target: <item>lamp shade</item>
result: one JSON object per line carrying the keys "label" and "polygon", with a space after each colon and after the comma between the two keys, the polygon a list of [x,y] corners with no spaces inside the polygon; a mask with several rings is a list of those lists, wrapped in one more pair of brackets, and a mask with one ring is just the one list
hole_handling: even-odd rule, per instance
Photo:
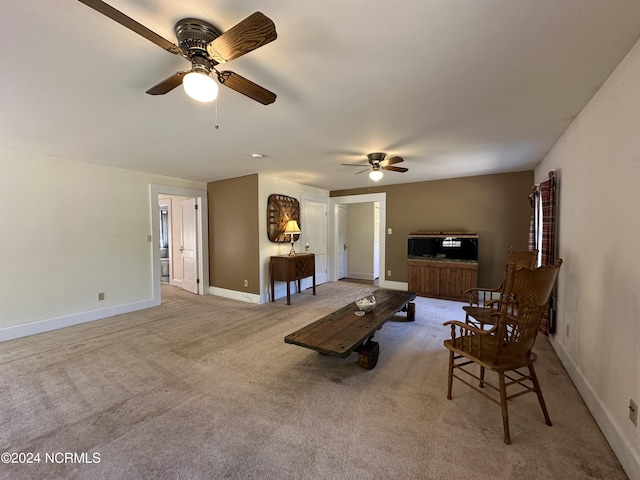
{"label": "lamp shade", "polygon": [[289,220],[286,225],[284,233],[294,235],[292,234],[297,234],[301,233],[301,231],[296,220]]}
{"label": "lamp shade", "polygon": [[216,99],[218,92],[218,86],[215,80],[205,72],[191,71],[183,77],[183,86],[186,93],[192,98],[201,102],[210,102]]}
{"label": "lamp shade", "polygon": [[383,176],[383,174],[381,170],[377,169],[376,170],[372,170],[369,174],[369,178],[373,181],[379,181]]}

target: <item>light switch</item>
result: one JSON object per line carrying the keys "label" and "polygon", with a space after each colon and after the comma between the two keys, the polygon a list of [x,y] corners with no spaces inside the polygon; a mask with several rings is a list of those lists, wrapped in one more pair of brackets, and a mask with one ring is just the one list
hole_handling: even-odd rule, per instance
{"label": "light switch", "polygon": [[392,228],[388,228],[387,232],[389,236],[390,235],[392,234]]}

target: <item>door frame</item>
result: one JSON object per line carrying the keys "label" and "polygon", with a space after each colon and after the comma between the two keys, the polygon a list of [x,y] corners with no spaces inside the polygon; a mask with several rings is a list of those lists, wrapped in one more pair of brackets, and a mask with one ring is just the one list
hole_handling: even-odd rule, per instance
{"label": "door frame", "polygon": [[346,204],[379,202],[380,208],[380,216],[379,229],[380,239],[379,262],[380,273],[379,280],[379,286],[385,288],[406,289],[406,285],[399,282],[387,281],[385,260],[386,250],[386,192],[368,194],[344,196],[336,197],[330,197],[330,203],[329,214],[331,217],[329,223],[329,230],[330,241],[328,246],[329,250],[329,277],[330,281],[337,281],[337,254],[335,247],[337,240],[336,222],[334,218],[335,212],[335,205]]}
{"label": "door frame", "polygon": [[[330,238],[329,233],[329,220],[330,212],[329,197],[302,191],[300,197],[300,213],[302,224],[301,228],[302,232],[300,239],[300,247],[299,253],[305,253],[304,244],[309,239],[305,236],[304,225],[305,220],[303,216],[307,202],[313,202],[324,205],[325,211],[324,225],[325,235],[324,241],[325,245],[324,253],[325,257],[325,268],[327,269],[326,282],[331,281],[331,277],[329,269],[329,264],[332,260],[330,249],[328,243]],[[305,289],[311,287],[312,280],[308,278],[302,280],[302,288]],[[317,284],[324,283],[317,278]],[[315,277],[318,277],[317,272]],[[318,266],[316,263],[316,269]]]}
{"label": "door frame", "polygon": [[[169,265],[169,281],[166,283],[172,284],[173,274],[173,263],[174,257],[172,251],[173,245],[172,224],[172,207],[171,203],[163,203],[159,200],[159,210],[166,209],[168,213],[168,241]],[[167,198],[166,196],[162,198]]]}
{"label": "door frame", "polygon": [[[343,246],[341,251],[340,243],[347,244],[346,231],[344,233],[344,242],[339,242],[340,220],[340,210],[344,210],[343,218],[346,224],[348,221],[348,207],[343,204],[335,204],[333,207],[333,213],[334,217],[333,219],[335,236],[334,237],[335,243],[334,247],[335,257],[335,263],[336,267],[335,272],[335,278],[338,279],[346,278],[348,269],[347,267],[348,257],[348,244],[346,250]],[[347,260],[344,263],[344,276],[340,276],[340,268],[339,255],[342,252]],[[332,237],[330,235],[328,241],[331,241]]]}
{"label": "door frame", "polygon": [[161,305],[160,271],[159,226],[159,208],[158,195],[167,195],[189,197],[195,198],[198,208],[196,222],[198,249],[198,277],[200,281],[198,285],[198,295],[208,294],[209,286],[208,215],[208,202],[207,191],[188,188],[154,184],[150,184],[151,230],[152,257],[151,268],[151,273],[153,289],[153,305]]}

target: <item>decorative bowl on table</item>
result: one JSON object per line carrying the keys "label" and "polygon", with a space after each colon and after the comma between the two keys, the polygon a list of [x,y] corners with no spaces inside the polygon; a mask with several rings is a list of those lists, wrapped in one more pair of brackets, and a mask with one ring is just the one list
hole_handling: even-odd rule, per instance
{"label": "decorative bowl on table", "polygon": [[355,304],[359,310],[354,313],[360,316],[364,315],[374,309],[376,305],[376,300],[371,290],[367,288],[362,288],[358,293],[356,297]]}

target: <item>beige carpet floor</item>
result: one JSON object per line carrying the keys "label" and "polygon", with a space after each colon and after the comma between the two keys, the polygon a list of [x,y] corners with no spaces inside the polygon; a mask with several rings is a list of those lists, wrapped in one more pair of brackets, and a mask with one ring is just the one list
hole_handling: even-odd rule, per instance
{"label": "beige carpet floor", "polygon": [[362,285],[340,282],[319,285],[315,298],[309,290],[293,296],[291,307],[282,300],[266,305],[254,305],[211,296],[197,297],[164,285],[163,306],[0,344],[0,452],[40,454],[40,463],[0,465],[0,479],[451,479],[623,479],[627,478],[546,339],[539,338],[536,348],[539,358],[537,369],[553,425],[547,427],[534,395],[527,395],[510,401],[512,446],[503,444],[500,408],[458,382],[454,384],[453,400],[446,400],[447,352],[441,344],[449,333],[443,321],[462,318],[461,303],[423,298],[416,299],[416,322],[390,321],[375,335],[382,349],[377,367],[369,371],[358,366],[356,354],[343,361],[283,342],[286,335],[354,299]]}

